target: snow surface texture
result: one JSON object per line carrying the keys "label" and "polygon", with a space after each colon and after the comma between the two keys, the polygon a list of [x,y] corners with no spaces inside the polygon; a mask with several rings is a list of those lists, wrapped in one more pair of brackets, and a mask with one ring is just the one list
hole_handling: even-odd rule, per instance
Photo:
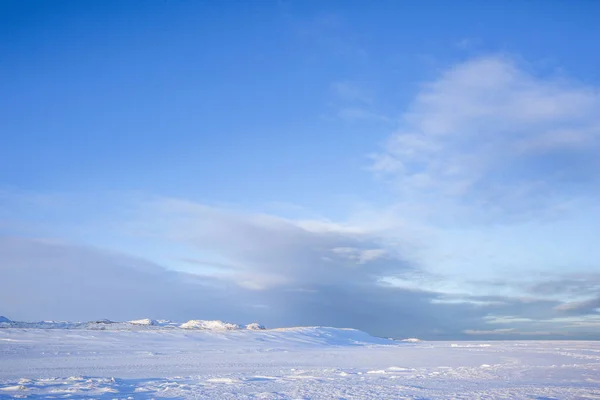
{"label": "snow surface texture", "polygon": [[[278,329],[229,328],[225,325],[192,323],[193,330],[167,321],[139,320],[126,323],[97,322],[88,326],[104,325],[112,327],[103,330],[65,323],[49,323],[54,329],[23,328],[13,322],[10,329],[0,329],[0,398],[137,399],[167,398],[180,399],[511,399],[583,399],[600,398],[600,342],[549,341],[497,342],[405,342],[376,338],[358,330],[317,327]],[[56,329],[59,325],[70,329]]]}

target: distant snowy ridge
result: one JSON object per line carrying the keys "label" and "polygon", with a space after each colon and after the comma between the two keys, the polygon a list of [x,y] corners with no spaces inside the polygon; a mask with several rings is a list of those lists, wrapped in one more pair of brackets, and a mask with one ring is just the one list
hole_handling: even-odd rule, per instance
{"label": "distant snowy ridge", "polygon": [[246,329],[251,330],[265,330],[266,328],[262,325],[258,323],[253,323],[246,325]]}
{"label": "distant snowy ridge", "polygon": [[405,338],[407,339],[402,339],[399,341],[405,342],[416,343],[421,342],[421,340],[417,338]]}
{"label": "distant snowy ridge", "polygon": [[136,325],[151,325],[153,326],[158,325],[158,321],[146,318],[146,319],[135,320],[127,321],[131,324]]}
{"label": "distant snowy ridge", "polygon": [[5,317],[0,317],[0,328],[54,329],[78,329],[101,330],[145,330],[168,329],[204,330],[215,331],[244,330],[265,330],[264,326],[254,323],[244,326],[217,320],[191,320],[184,323],[180,323],[167,320],[155,320],[147,318],[122,322],[117,322],[105,319],[86,322],[52,321],[28,322],[12,321]]}
{"label": "distant snowy ridge", "polygon": [[262,346],[267,343],[276,344],[287,344],[303,346],[347,346],[398,345],[397,341],[372,336],[365,332],[350,328],[316,327],[296,327],[267,329],[263,326],[257,323],[242,325],[216,320],[192,320],[182,323],[165,320],[141,319],[122,322],[117,322],[109,320],[98,320],[87,322],[50,321],[32,322],[11,321],[6,318],[9,322],[0,322],[0,328],[8,329],[13,328],[37,330],[85,330],[113,332],[117,335],[119,331],[166,331],[178,335],[193,331],[199,334],[210,334],[207,343],[214,339],[214,333],[246,342]]}
{"label": "distant snowy ridge", "polygon": [[217,330],[221,331],[226,330],[238,330],[243,328],[239,325],[225,322],[218,320],[211,321],[203,320],[191,320],[187,322],[180,325],[180,328],[185,329],[192,329],[213,330]]}

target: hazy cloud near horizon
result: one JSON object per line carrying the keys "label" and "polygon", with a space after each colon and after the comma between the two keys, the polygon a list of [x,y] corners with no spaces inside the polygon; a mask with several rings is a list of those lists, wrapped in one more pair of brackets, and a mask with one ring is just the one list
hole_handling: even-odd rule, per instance
{"label": "hazy cloud near horizon", "polygon": [[[127,224],[128,229],[142,230],[148,236],[181,243],[206,257],[197,272],[169,270],[153,262],[122,253],[51,240],[4,237],[0,238],[0,278],[5,289],[0,292],[0,303],[9,306],[1,312],[10,318],[31,320],[46,319],[132,319],[146,317],[180,320],[195,319],[223,319],[246,323],[257,320],[269,326],[326,325],[357,328],[381,336],[437,338],[536,337],[563,337],[565,325],[573,322],[559,320],[572,315],[568,303],[532,295],[540,289],[533,287],[531,297],[454,295],[425,289],[403,287],[381,280],[387,277],[407,278],[424,272],[410,260],[393,253],[384,240],[357,228],[316,221],[295,222],[265,215],[248,215],[184,201],[166,199],[152,201],[140,208],[144,220]],[[594,319],[588,319],[588,325],[567,331],[573,337],[590,337],[589,325]],[[597,314],[592,310],[574,306],[582,314],[592,318]],[[211,259],[224,261],[221,265]],[[547,330],[540,335],[540,327]]]}
{"label": "hazy cloud near horizon", "polygon": [[[240,285],[230,280],[170,271],[144,260],[123,254],[44,240],[16,238],[1,238],[0,245],[6,267],[0,268],[3,288],[0,294],[0,304],[10,305],[2,312],[11,318],[29,320],[54,319],[87,320],[105,318],[122,320],[146,317],[180,320],[199,318],[232,320],[245,323],[259,320],[271,326],[328,325],[343,327],[356,327],[378,335],[436,337],[455,337],[469,327],[481,325],[486,309],[466,304],[433,304],[430,300],[440,298],[440,294],[415,290],[409,290],[357,279],[350,279],[344,282],[327,281],[306,283],[291,280],[277,287],[258,290]],[[303,283],[304,287],[294,286]],[[490,309],[504,308],[495,306]]]}

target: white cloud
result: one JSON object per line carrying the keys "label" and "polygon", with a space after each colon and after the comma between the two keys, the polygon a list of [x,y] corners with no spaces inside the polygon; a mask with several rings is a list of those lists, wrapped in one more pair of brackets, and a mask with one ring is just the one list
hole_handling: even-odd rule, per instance
{"label": "white cloud", "polygon": [[538,77],[508,57],[482,57],[455,66],[442,73],[437,80],[424,85],[401,120],[401,128],[389,138],[383,152],[373,155],[372,169],[394,183],[404,202],[435,202],[439,205],[453,205],[503,215],[526,212],[555,205],[562,199],[580,195],[591,195],[589,185],[577,185],[598,179],[600,175],[600,160],[596,155],[600,147],[600,93],[597,88],[587,86],[558,77]]}

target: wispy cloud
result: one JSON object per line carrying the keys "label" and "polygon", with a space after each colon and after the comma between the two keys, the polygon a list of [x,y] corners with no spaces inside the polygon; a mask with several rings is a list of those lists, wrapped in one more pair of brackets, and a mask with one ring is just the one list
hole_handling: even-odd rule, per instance
{"label": "wispy cloud", "polygon": [[440,201],[491,214],[503,216],[528,213],[551,209],[567,199],[578,196],[596,196],[598,191],[591,189],[591,182],[598,182],[600,161],[596,156],[600,143],[600,95],[598,89],[559,77],[542,77],[530,72],[528,68],[507,57],[493,56],[473,59],[445,70],[435,81],[424,84],[401,120],[401,128],[390,137],[383,151],[373,156],[372,170],[393,182],[402,197],[417,202]]}

